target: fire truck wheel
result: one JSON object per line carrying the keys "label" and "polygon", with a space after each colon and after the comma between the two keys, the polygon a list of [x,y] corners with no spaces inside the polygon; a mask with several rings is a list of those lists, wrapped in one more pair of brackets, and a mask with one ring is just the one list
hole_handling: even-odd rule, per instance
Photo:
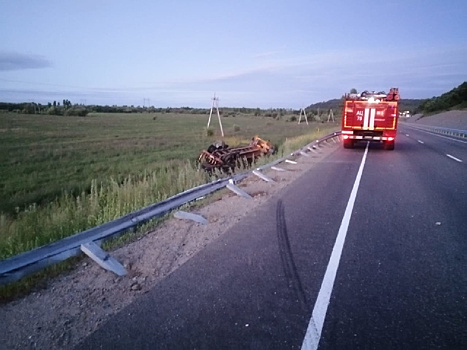
{"label": "fire truck wheel", "polygon": [[385,142],[384,145],[384,149],[387,150],[394,150],[394,147],[395,145],[393,141],[391,142]]}

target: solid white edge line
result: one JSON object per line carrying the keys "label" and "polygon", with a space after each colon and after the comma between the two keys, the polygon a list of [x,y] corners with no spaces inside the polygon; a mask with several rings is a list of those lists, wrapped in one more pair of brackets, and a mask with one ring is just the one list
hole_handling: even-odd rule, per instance
{"label": "solid white edge line", "polygon": [[458,162],[463,162],[462,160],[453,156],[449,154],[446,154],[446,156]]}
{"label": "solid white edge line", "polygon": [[369,146],[368,142],[349,198],[349,199],[338,233],[330,258],[313,310],[301,348],[303,350],[316,350],[318,347],[331,295],[345,240],[350,220],[357,194],[365,163]]}

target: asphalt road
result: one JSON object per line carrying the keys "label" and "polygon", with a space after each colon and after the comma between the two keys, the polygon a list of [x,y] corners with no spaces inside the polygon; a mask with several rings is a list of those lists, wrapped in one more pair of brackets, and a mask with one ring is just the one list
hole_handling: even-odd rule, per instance
{"label": "asphalt road", "polygon": [[455,141],[401,125],[395,151],[386,151],[377,145],[369,145],[347,228],[343,230],[343,219],[365,152],[365,143],[353,149],[345,149],[341,147],[242,221],[86,339],[77,348],[86,349],[300,349],[310,329],[309,325],[318,296],[323,296],[322,282],[339,232],[345,232],[345,240],[337,265],[337,274],[331,284],[330,303],[324,305],[325,316],[322,332],[318,333],[319,349],[394,349],[467,348],[467,143]]}

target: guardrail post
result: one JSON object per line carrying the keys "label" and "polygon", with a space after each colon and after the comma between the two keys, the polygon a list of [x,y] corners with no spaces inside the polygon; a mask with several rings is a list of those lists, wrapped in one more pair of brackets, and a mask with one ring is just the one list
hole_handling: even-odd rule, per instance
{"label": "guardrail post", "polygon": [[228,189],[240,196],[249,199],[253,199],[249,194],[242,190],[233,183],[233,181],[229,180],[229,182],[226,186]]}
{"label": "guardrail post", "polygon": [[87,242],[89,243],[81,244],[81,250],[93,260],[99,264],[103,268],[109,271],[113,272],[119,276],[123,276],[127,274],[126,269],[114,258],[109,254],[100,248],[96,243],[92,242]]}
{"label": "guardrail post", "polygon": [[174,213],[174,217],[178,219],[194,221],[204,225],[207,225],[208,223],[207,219],[200,215],[183,211],[178,211]]}
{"label": "guardrail post", "polygon": [[253,172],[252,173],[262,179],[267,182],[273,182],[275,181],[264,174],[262,173],[258,170],[253,170]]}

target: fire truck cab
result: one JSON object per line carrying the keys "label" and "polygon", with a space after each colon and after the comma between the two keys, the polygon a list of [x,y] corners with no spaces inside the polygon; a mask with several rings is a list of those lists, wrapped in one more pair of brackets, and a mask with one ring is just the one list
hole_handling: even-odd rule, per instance
{"label": "fire truck cab", "polygon": [[359,94],[346,94],[344,97],[344,107],[342,121],[342,130],[343,144],[344,148],[353,148],[355,143],[361,141],[366,141],[383,143],[386,150],[393,150],[395,142],[399,112],[398,109],[398,103],[400,98],[398,88],[391,88],[389,93],[381,92],[376,93],[374,92],[365,91]]}

